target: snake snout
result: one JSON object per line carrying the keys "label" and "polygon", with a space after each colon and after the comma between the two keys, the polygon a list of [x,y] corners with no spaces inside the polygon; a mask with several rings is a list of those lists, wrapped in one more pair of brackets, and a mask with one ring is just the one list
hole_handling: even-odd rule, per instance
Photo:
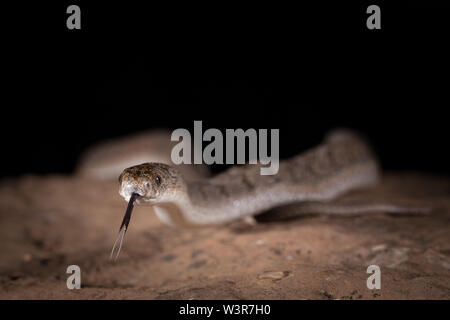
{"label": "snake snout", "polygon": [[119,194],[128,202],[133,194],[137,194],[140,197],[144,196],[145,194],[146,193],[137,186],[137,185],[130,183],[122,183]]}

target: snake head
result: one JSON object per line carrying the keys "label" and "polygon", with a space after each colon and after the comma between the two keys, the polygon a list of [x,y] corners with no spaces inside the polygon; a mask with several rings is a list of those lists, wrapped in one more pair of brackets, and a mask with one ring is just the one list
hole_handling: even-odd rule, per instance
{"label": "snake head", "polygon": [[178,172],[172,167],[168,165],[160,163],[145,163],[134,166],[124,169],[119,178],[120,187],[119,194],[128,202],[134,192],[138,195],[136,201],[137,203],[146,202],[154,203],[163,201],[170,196],[172,188],[177,185],[178,177]]}

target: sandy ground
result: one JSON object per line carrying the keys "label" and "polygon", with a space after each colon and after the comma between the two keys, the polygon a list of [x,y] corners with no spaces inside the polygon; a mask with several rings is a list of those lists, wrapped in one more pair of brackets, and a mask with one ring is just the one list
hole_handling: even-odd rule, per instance
{"label": "sandy ground", "polygon": [[[376,188],[358,193],[352,197],[364,197],[369,193],[386,194],[430,203],[437,208],[431,215],[416,217],[407,216],[395,217],[381,213],[352,217],[308,216],[288,221],[266,222],[251,226],[240,222],[224,226],[187,229],[175,229],[162,225],[149,207],[136,206],[120,257],[116,263],[109,261],[109,254],[125,210],[126,204],[119,196],[117,182],[95,182],[67,176],[28,176],[0,182],[0,299],[450,299],[450,180],[422,174],[408,173],[390,173]],[[66,268],[73,264],[80,266],[82,289],[69,291],[66,286]],[[369,290],[366,285],[367,277],[366,268],[373,263],[381,267],[381,290]]]}

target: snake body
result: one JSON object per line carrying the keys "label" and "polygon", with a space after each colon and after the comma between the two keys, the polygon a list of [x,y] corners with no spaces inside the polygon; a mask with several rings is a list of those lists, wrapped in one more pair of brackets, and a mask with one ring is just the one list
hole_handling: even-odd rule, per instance
{"label": "snake body", "polygon": [[[141,134],[117,141],[108,142],[91,150],[85,156],[78,169],[78,173],[91,178],[104,179],[116,178],[119,173],[119,193],[129,204],[117,238],[116,244],[123,230],[120,247],[129,223],[134,203],[151,205],[162,222],[169,225],[208,225],[221,224],[248,217],[258,216],[263,217],[268,213],[288,217],[312,213],[319,213],[345,215],[377,211],[398,214],[427,214],[430,208],[382,202],[371,202],[355,205],[330,201],[352,190],[361,189],[376,184],[380,178],[379,164],[371,148],[364,138],[352,131],[343,129],[333,131],[327,135],[321,144],[303,153],[280,162],[278,174],[272,175],[260,175],[260,165],[235,166],[220,174],[211,177],[205,165],[174,165],[170,159],[170,134],[161,132]],[[143,160],[156,161],[134,164]]]}
{"label": "snake body", "polygon": [[[275,175],[260,175],[260,165],[237,166],[213,177],[191,174],[188,178],[177,166],[153,162],[148,162],[126,168],[120,175],[120,193],[127,202],[133,193],[137,194],[136,204],[151,204],[160,219],[166,224],[192,224],[199,225],[224,223],[248,216],[254,216],[273,208],[293,203],[310,201],[321,202],[331,200],[348,191],[374,184],[379,180],[379,168],[378,163],[369,145],[356,133],[346,130],[338,130],[329,134],[320,145],[297,156],[280,162],[279,172]],[[202,170],[196,169],[197,173]]]}

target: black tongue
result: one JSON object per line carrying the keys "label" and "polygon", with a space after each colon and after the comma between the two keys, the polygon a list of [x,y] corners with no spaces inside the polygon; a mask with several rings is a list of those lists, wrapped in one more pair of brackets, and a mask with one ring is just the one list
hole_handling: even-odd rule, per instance
{"label": "black tongue", "polygon": [[119,230],[123,230],[121,229],[125,226],[126,229],[128,229],[128,225],[130,221],[132,212],[133,210],[135,201],[138,195],[137,193],[133,193],[130,198],[124,217]]}
{"label": "black tongue", "polygon": [[115,241],[111,252],[110,259],[112,259],[114,254],[114,250],[119,239],[120,238],[121,238],[119,248],[116,256],[115,259],[117,259],[120,253],[120,252],[125,234],[128,228],[128,225],[130,221],[131,215],[134,205],[136,199],[138,195],[137,193],[133,193],[130,198],[122,223],[120,227],[119,232]]}

